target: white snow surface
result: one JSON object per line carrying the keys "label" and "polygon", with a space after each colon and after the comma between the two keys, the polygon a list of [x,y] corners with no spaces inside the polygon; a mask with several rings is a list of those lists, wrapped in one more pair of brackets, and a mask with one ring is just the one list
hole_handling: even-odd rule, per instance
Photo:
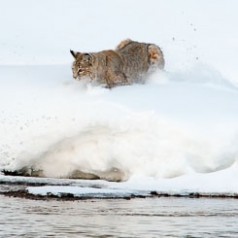
{"label": "white snow surface", "polygon": [[[238,3],[234,0],[201,1],[123,0],[106,1],[46,0],[39,1],[23,0],[1,1],[0,16],[0,51],[0,169],[12,170],[27,166],[32,166],[44,170],[46,176],[53,178],[66,177],[75,169],[97,174],[116,168],[124,173],[125,182],[119,184],[104,182],[109,188],[131,189],[182,192],[238,193],[238,82],[237,59],[238,48],[237,13]],[[158,72],[151,76],[145,84],[116,87],[111,90],[83,81],[73,81],[71,70],[72,57],[69,52],[69,48],[85,52],[114,48],[122,40],[127,38],[140,41],[156,43],[162,48],[166,60],[165,72]],[[75,186],[67,189],[78,194],[79,187]]]}

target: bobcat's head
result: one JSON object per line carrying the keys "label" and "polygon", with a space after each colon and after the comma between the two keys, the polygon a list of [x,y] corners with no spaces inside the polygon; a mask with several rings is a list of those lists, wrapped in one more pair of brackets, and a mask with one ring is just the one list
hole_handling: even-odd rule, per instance
{"label": "bobcat's head", "polygon": [[70,51],[75,60],[73,63],[72,67],[73,77],[75,79],[79,79],[85,77],[90,77],[92,73],[92,55],[88,53],[85,53],[75,52],[71,50]]}

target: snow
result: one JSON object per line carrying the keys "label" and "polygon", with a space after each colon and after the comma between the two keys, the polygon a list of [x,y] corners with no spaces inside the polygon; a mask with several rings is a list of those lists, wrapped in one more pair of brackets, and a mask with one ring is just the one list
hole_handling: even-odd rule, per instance
{"label": "snow", "polygon": [[[45,196],[50,194],[54,194],[55,195],[60,196],[63,194],[72,194],[76,197],[85,197],[102,198],[106,198],[125,197],[131,195],[133,190],[128,191],[124,189],[123,190],[119,190],[114,188],[108,188],[110,189],[104,188],[102,189],[98,188],[82,187],[78,187],[72,186],[74,187],[68,186],[45,186],[43,187],[30,187],[29,186],[28,191],[30,194],[41,195]],[[141,191],[137,193],[141,195]],[[148,195],[148,194],[149,193],[145,194]]]}
{"label": "snow", "polygon": [[[76,169],[106,177],[108,172],[116,168],[122,172],[123,183],[113,183],[101,181],[111,193],[114,188],[122,193],[129,190],[172,192],[238,193],[237,161],[238,157],[238,76],[237,72],[238,32],[236,28],[238,3],[234,0],[202,1],[197,2],[185,0],[168,2],[164,1],[121,0],[96,2],[71,0],[49,1],[43,0],[39,2],[10,0],[1,4],[0,13],[0,27],[1,31],[0,46],[0,169],[12,170],[27,166],[43,169],[46,177],[55,178],[66,177]],[[144,86],[139,84],[115,88],[111,90],[84,81],[80,82],[73,81],[71,69],[72,58],[68,49],[84,51],[96,51],[113,48],[122,40],[127,38],[158,44],[163,50],[166,62],[166,72],[154,73]],[[88,192],[97,194],[99,190],[89,190],[76,185],[64,189],[79,194]],[[50,187],[47,189],[55,192],[63,187]],[[1,175],[0,180],[7,179]]]}
{"label": "snow", "polygon": [[73,194],[81,197],[85,196],[96,197],[123,197],[131,195],[131,194],[149,196],[150,192],[155,191],[161,194],[178,194],[185,195],[194,193],[198,193],[202,195],[229,195],[229,196],[237,194],[238,188],[238,184],[234,182],[229,184],[229,181],[235,181],[237,178],[237,164],[228,169],[222,170],[212,173],[201,174],[199,173],[192,173],[174,178],[166,179],[165,178],[157,180],[148,177],[134,176],[128,182],[116,183],[93,181],[89,183],[82,182],[79,184],[64,186],[64,184],[59,185],[38,187],[36,186],[32,187],[28,187],[28,192],[34,194],[47,195],[47,193],[58,195],[66,193]]}

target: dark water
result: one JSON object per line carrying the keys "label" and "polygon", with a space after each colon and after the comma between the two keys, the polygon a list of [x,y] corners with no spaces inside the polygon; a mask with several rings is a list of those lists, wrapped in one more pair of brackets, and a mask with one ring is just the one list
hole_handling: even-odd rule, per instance
{"label": "dark water", "polygon": [[200,199],[178,198],[155,198],[124,200],[98,200],[76,201],[38,201],[0,196],[0,237],[65,237],[165,237],[225,237],[238,237],[238,200],[232,199]]}

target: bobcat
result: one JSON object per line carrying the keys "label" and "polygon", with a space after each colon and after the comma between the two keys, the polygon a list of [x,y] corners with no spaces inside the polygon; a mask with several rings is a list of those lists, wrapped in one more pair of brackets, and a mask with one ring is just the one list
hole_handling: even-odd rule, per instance
{"label": "bobcat", "polygon": [[119,85],[125,85],[130,84],[141,81],[146,74],[157,69],[164,69],[164,59],[163,54],[160,48],[156,44],[140,43],[129,39],[123,41],[119,44],[115,50],[107,50],[95,53],[85,53],[75,52],[71,50],[70,51],[75,60],[72,67],[73,75],[74,79],[80,79],[88,76],[91,80],[96,81],[103,84],[110,88]]}

